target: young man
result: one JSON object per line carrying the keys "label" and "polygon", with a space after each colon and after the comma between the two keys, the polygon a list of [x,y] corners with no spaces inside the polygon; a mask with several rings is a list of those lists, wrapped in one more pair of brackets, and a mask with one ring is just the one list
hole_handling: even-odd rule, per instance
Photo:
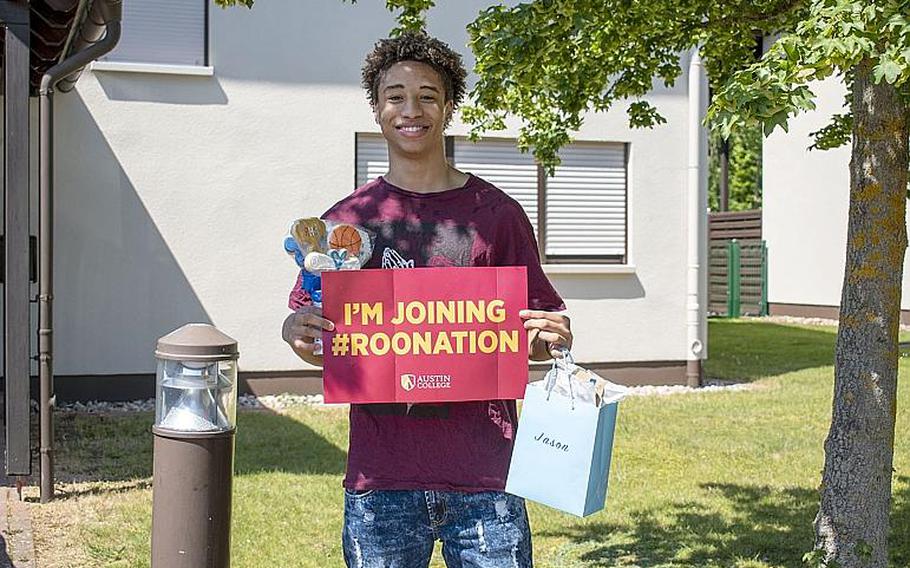
{"label": "young man", "polygon": [[[448,165],[444,151],[444,131],[464,94],[466,74],[459,55],[442,42],[422,34],[408,34],[378,42],[366,59],[362,81],[389,149],[389,173],[363,186],[328,210],[323,218],[362,225],[377,234],[373,257],[365,268],[401,268],[427,266],[528,266],[529,308],[520,314],[529,333],[530,359],[545,360],[573,342],[568,317],[552,312],[565,309],[562,300],[543,274],[531,225],[518,203],[487,182]],[[390,404],[350,405],[350,450],[345,478],[344,555],[348,567],[427,567],[436,540],[442,540],[444,561],[450,567],[528,567],[532,565],[530,534],[524,500],[503,492],[518,418],[515,401],[498,400],[441,404]],[[313,340],[334,326],[313,307],[299,285],[291,292],[290,306],[294,311],[283,323],[283,338],[303,360],[321,366],[323,358],[313,354]]]}

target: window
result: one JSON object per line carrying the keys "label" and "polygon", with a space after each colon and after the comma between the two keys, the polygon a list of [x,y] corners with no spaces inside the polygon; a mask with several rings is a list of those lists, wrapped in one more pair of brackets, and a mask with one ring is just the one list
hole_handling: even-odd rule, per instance
{"label": "window", "polygon": [[[512,139],[485,139],[475,144],[464,138],[447,138],[447,154],[456,167],[485,179],[516,199],[528,216],[536,235],[542,259],[549,263],[625,263],[627,259],[627,145],[622,143],[578,142],[563,148],[560,153],[562,163],[552,176],[547,176],[530,153],[521,153]],[[358,134],[356,138],[356,168],[355,185],[359,186],[388,171],[388,158],[385,142],[379,134]]]}
{"label": "window", "polygon": [[455,143],[454,160],[456,166],[463,171],[469,172],[488,181],[508,194],[519,202],[525,211],[539,241],[538,216],[538,168],[531,154],[520,152],[512,140],[486,140],[476,144],[458,138]]}
{"label": "window", "polygon": [[568,260],[572,261],[625,262],[626,252],[627,193],[626,189],[627,165],[625,144],[613,143],[576,143],[563,148],[560,153],[562,164],[555,169],[555,175],[544,179],[539,191],[544,203],[544,210],[539,222],[544,226],[542,247],[546,258],[552,261]]}
{"label": "window", "polygon": [[384,138],[378,134],[367,134],[357,133],[356,137],[355,154],[356,165],[355,172],[355,189],[376,178],[387,173],[389,167],[388,152]]}
{"label": "window", "polygon": [[626,145],[621,143],[601,143],[583,142],[571,144],[560,151],[562,162],[553,176],[547,176],[530,153],[521,153],[512,139],[487,139],[474,143],[458,137],[454,144],[454,163],[458,168],[475,174],[489,181],[517,200],[523,207],[533,226],[543,261],[550,263],[622,263],[626,262],[627,174]]}
{"label": "window", "polygon": [[134,0],[123,2],[122,36],[117,46],[104,60],[116,62],[200,66],[207,65],[207,40],[208,0]]}

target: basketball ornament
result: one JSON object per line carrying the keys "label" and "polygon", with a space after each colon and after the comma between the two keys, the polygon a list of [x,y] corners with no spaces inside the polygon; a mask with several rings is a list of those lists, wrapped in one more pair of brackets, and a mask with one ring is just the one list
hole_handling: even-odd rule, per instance
{"label": "basketball ornament", "polygon": [[337,226],[333,229],[329,238],[329,245],[330,249],[346,249],[350,255],[357,256],[362,248],[362,239],[357,229],[351,225],[343,224]]}
{"label": "basketball ornament", "polygon": [[349,223],[340,223],[312,217],[297,219],[292,222],[284,241],[284,250],[293,257],[296,263],[301,270],[303,287],[317,305],[321,302],[321,281],[319,275],[326,270],[353,270],[361,268],[369,259],[372,253],[374,236],[370,231]]}

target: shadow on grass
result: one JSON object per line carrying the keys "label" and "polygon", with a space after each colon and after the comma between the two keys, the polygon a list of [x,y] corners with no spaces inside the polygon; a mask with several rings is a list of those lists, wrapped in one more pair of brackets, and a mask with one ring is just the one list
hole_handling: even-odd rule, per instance
{"label": "shadow on grass", "polygon": [[[712,507],[704,502],[679,502],[658,510],[644,510],[632,513],[630,523],[595,523],[570,528],[566,531],[543,534],[567,538],[574,544],[588,550],[579,557],[584,565],[594,567],[607,567],[632,565],[681,567],[732,566],[741,560],[755,559],[774,567],[803,568],[802,556],[813,548],[814,540],[813,522],[818,509],[819,497],[817,491],[801,488],[776,488],[730,484],[701,484],[701,488],[709,498],[722,504]],[[895,480],[890,539],[891,563],[895,566],[910,566],[910,477],[900,477]]]}
{"label": "shadow on grass", "polygon": [[[62,413],[57,416],[57,480],[64,483],[106,482],[102,485],[80,489],[84,493],[115,493],[151,477],[153,436],[151,430],[153,415],[149,413],[104,414],[100,415]],[[239,413],[234,466],[235,476],[264,472],[279,471],[297,474],[342,474],[345,466],[346,453],[305,424],[280,414],[265,410]],[[76,496],[64,490],[66,496]]]}
{"label": "shadow on grass", "polygon": [[235,456],[235,475],[241,475],[272,471],[279,471],[303,474],[344,474],[347,453],[314,431],[303,423],[280,414],[265,410],[265,411],[243,413],[238,428]]}
{"label": "shadow on grass", "polygon": [[817,492],[800,488],[780,489],[730,484],[702,484],[702,489],[716,500],[723,499],[726,511],[708,510],[704,503],[694,502],[675,503],[662,510],[645,510],[632,514],[632,524],[591,524],[567,535],[576,543],[618,540],[617,544],[598,545],[580,557],[589,566],[613,566],[625,561],[645,565],[688,566],[732,566],[736,559],[757,558],[774,566],[801,567],[801,556],[812,547],[812,522],[817,509]]}
{"label": "shadow on grass", "polygon": [[[89,481],[83,484],[76,486],[65,486],[62,488],[55,488],[55,499],[67,499],[84,496],[101,495],[108,497],[120,494],[128,493],[138,490],[143,490],[151,488],[152,484],[150,477],[145,479],[136,479],[128,481],[118,481],[100,480],[96,482]],[[39,496],[25,498],[26,501],[38,503],[40,500]],[[1,563],[0,568],[4,568]]]}
{"label": "shadow on grass", "polygon": [[833,365],[836,336],[834,328],[818,328],[814,329],[759,321],[712,319],[709,323],[709,356],[705,364],[706,375],[711,378],[741,381],[749,381],[799,370]]}

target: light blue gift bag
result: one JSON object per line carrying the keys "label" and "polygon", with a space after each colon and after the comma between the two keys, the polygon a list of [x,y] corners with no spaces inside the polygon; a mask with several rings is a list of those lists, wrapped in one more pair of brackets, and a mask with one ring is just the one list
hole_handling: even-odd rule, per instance
{"label": "light blue gift bag", "polygon": [[627,388],[612,383],[575,364],[567,354],[566,360],[555,362],[543,381],[527,384],[505,491],[581,517],[597,512],[604,507],[606,497],[618,403],[627,393]]}

